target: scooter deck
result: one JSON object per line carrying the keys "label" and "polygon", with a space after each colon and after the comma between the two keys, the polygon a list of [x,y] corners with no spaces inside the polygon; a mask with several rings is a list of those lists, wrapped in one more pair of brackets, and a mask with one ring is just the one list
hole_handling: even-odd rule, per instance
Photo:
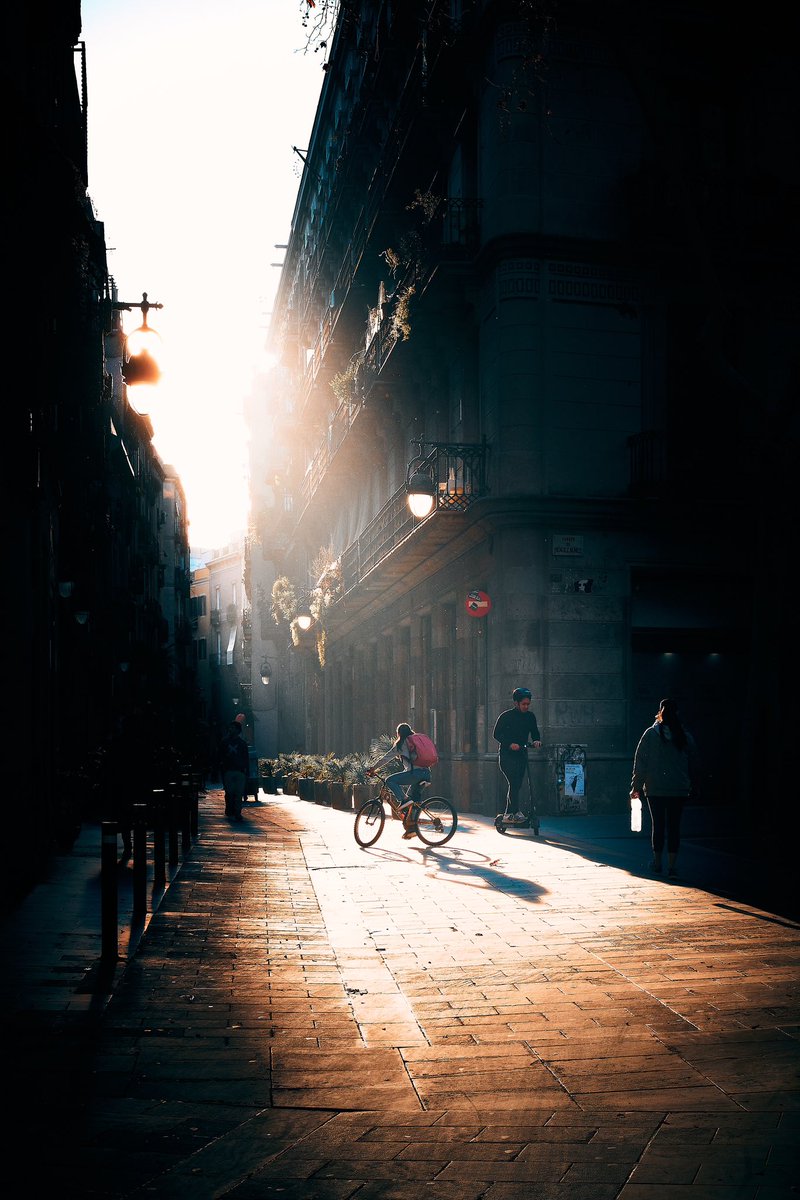
{"label": "scooter deck", "polygon": [[526,761],[526,771],[532,810],[524,823],[513,821],[507,819],[510,814],[506,812],[495,815],[495,828],[499,833],[504,834],[509,830],[533,830],[535,836],[539,836],[540,827],[539,818],[535,809],[533,789],[530,773],[530,764]]}
{"label": "scooter deck", "polygon": [[509,821],[505,820],[505,814],[498,814],[495,818],[495,827],[497,831],[504,834],[509,830],[517,830],[524,831],[532,829],[537,837],[540,829],[538,816],[534,815],[528,817],[525,822]]}

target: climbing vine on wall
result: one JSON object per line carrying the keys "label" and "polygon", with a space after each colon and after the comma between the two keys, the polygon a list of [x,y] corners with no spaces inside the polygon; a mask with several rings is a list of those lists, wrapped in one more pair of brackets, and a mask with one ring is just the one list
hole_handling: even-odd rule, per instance
{"label": "climbing vine on wall", "polygon": [[[314,636],[318,660],[321,667],[325,667],[327,639],[326,620],[329,608],[342,596],[342,577],[340,561],[334,556],[332,547],[320,549],[311,566],[312,576],[317,579],[311,590],[299,588],[285,575],[276,578],[272,590],[272,616],[277,625],[285,620],[289,625],[292,644],[296,647],[301,646],[306,638]],[[297,623],[297,613],[301,598],[308,598],[308,605],[314,621],[311,631],[304,633]]]}

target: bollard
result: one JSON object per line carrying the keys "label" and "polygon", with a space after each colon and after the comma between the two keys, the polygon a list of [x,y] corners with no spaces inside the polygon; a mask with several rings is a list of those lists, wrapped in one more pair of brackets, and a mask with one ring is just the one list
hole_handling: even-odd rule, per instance
{"label": "bollard", "polygon": [[182,769],[181,782],[188,808],[190,836],[193,842],[197,839],[199,826],[198,815],[198,792],[195,782],[195,777],[190,767]]}
{"label": "bollard", "polygon": [[166,790],[168,826],[169,856],[169,866],[176,866],[179,861],[178,841],[180,798],[178,790],[172,785],[168,785]]}
{"label": "bollard", "polygon": [[192,837],[197,841],[200,831],[200,792],[203,791],[203,776],[197,771],[192,773]]}
{"label": "bollard", "polygon": [[190,851],[192,842],[191,827],[191,812],[190,799],[188,787],[188,781],[182,778],[178,786],[180,797],[180,804],[182,831],[182,851],[184,856]]}
{"label": "bollard", "polygon": [[153,855],[153,891],[161,890],[166,887],[165,816],[165,794],[163,789],[153,789],[152,797]]}
{"label": "bollard", "polygon": [[146,909],[147,853],[147,808],[145,804],[138,803],[132,806],[133,846],[133,913],[139,917]]}
{"label": "bollard", "polygon": [[118,829],[117,823],[112,821],[102,821],[101,826],[101,956],[104,961],[116,960],[118,956],[118,894],[117,861]]}

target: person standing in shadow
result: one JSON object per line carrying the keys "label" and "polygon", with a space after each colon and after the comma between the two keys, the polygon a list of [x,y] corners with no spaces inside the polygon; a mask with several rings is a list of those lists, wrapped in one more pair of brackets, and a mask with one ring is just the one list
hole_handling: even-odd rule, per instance
{"label": "person standing in shadow", "polygon": [[655,873],[661,873],[663,851],[666,836],[668,876],[677,877],[676,861],[679,848],[682,813],[686,798],[693,793],[697,774],[697,751],[694,739],[682,723],[675,700],[666,698],[661,701],[653,724],[644,731],[635,750],[630,795],[632,799],[643,797],[647,802],[651,818],[651,841],[653,856],[650,866]]}
{"label": "person standing in shadow", "polygon": [[104,816],[116,820],[122,840],[122,863],[131,858],[133,850],[132,833],[134,804],[148,804],[152,798],[155,733],[155,724],[148,708],[134,707],[130,712],[123,714],[107,746],[103,766],[105,781]]}
{"label": "person standing in shadow", "polygon": [[219,748],[219,761],[225,797],[225,814],[237,822],[242,822],[242,806],[246,789],[249,766],[249,751],[247,743],[242,735],[242,725],[237,719],[230,723],[228,733],[222,738]]}

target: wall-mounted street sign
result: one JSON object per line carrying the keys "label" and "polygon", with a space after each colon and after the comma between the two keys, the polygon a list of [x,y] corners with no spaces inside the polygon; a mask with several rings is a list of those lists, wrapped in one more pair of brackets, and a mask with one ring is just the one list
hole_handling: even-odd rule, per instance
{"label": "wall-mounted street sign", "polygon": [[475,617],[485,617],[491,608],[491,601],[489,597],[485,592],[477,590],[473,590],[469,592],[465,602],[468,615]]}
{"label": "wall-mounted street sign", "polygon": [[556,556],[568,556],[572,557],[582,555],[584,551],[584,540],[582,535],[554,534],[552,540],[552,554]]}

